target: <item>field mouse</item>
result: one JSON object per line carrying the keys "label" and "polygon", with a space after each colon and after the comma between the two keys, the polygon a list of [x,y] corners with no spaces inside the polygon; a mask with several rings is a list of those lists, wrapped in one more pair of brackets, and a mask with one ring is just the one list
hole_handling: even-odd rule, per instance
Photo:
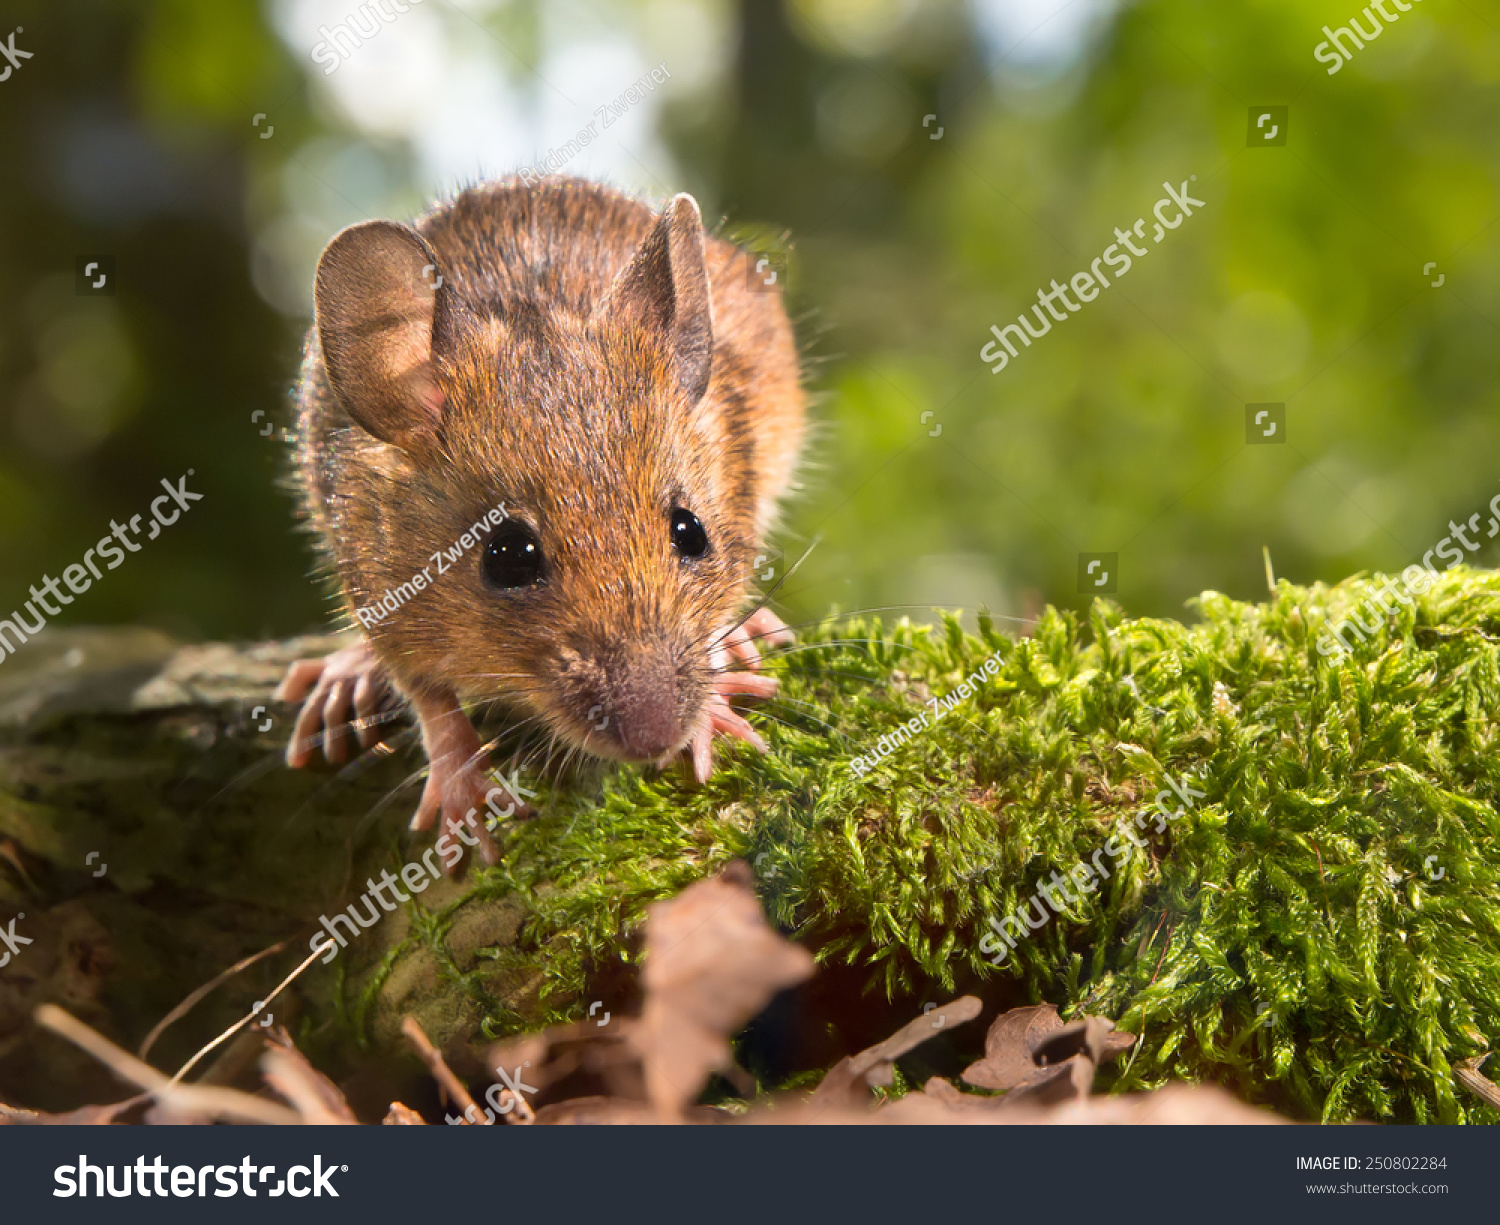
{"label": "field mouse", "polygon": [[686,751],[700,780],[708,778],[716,734],[765,745],[728,699],[774,694],[775,680],[762,674],[757,642],[790,640],[785,626],[764,607],[744,618],[752,561],[792,480],[803,434],[804,402],[797,351],[779,289],[755,274],[754,255],[706,233],[694,198],[678,194],[661,211],[582,179],[546,178],[529,185],[514,179],[469,187],[410,225],[371,220],[340,231],[321,254],[315,281],[315,313],[298,382],[294,485],[359,645],[292,666],[277,696],[302,705],[287,757],[298,768],[321,752],[333,763],[377,742],[381,710],[403,698],[415,714],[431,769],[411,828],[465,834],[491,864],[498,852],[476,815],[492,791],[485,752],[464,705],[501,701],[566,745],[603,758],[662,763]]}

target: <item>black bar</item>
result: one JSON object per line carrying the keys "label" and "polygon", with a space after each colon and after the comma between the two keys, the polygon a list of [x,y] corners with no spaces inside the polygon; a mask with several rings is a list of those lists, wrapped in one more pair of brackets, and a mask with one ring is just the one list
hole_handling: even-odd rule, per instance
{"label": "black bar", "polygon": [[[956,1211],[975,1222],[1015,1221],[1032,1212],[1059,1219],[1256,1222],[1413,1221],[1438,1213],[1491,1220],[1495,1136],[1485,1129],[1449,1127],[826,1127],[728,1126],[706,1127],[15,1127],[0,1128],[0,1203],[5,1221],[121,1219],[148,1212],[153,1220],[347,1220],[369,1212],[386,1221],[482,1212],[490,1219],[548,1221],[843,1222],[953,1220]],[[177,1197],[139,1194],[134,1167],[139,1156],[150,1166],[159,1155],[164,1167],[237,1167],[220,1182],[217,1171],[206,1177],[207,1198]],[[83,1155],[91,1166],[113,1165],[116,1191],[129,1164],[133,1194],[128,1198],[97,1197],[91,1173],[88,1198],[59,1197],[58,1166],[76,1167]],[[268,1196],[290,1166],[338,1167],[323,1183],[338,1195]],[[248,1155],[256,1166],[276,1166],[264,1181],[252,1174],[253,1199],[245,1197],[241,1162]],[[1365,1186],[1364,1192],[1310,1194],[1310,1184]],[[298,1175],[297,1188],[311,1187],[312,1177]]]}

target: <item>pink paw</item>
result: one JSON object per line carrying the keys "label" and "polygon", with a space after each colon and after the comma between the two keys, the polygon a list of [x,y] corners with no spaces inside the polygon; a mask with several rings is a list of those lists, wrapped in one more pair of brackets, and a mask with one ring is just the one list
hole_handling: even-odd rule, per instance
{"label": "pink paw", "polygon": [[[440,837],[477,850],[486,864],[498,864],[501,855],[490,833],[490,821],[509,816],[526,817],[532,814],[523,797],[495,783],[488,770],[487,754],[470,720],[452,693],[414,699],[431,768],[419,806],[409,828],[419,833],[430,829],[442,818]],[[525,791],[513,779],[510,786]],[[456,872],[463,861],[459,859],[452,870]]]}
{"label": "pink paw", "polygon": [[[775,695],[777,687],[775,678],[759,674],[762,664],[758,642],[780,647],[794,640],[792,633],[774,613],[764,606],[714,641],[710,655],[711,667],[715,674],[715,689],[706,703],[703,722],[688,745],[695,777],[701,785],[712,774],[712,744],[716,735],[742,740],[765,752],[767,747],[762,737],[728,702],[736,694],[766,699]],[[732,663],[742,664],[745,670],[729,671]]]}
{"label": "pink paw", "polygon": [[361,749],[370,749],[381,740],[390,721],[389,715],[396,705],[394,693],[369,644],[362,642],[321,659],[293,662],[274,696],[281,702],[303,703],[285,757],[292,768],[304,768],[320,751],[328,762],[340,765],[348,760],[355,741]]}
{"label": "pink paw", "polygon": [[433,761],[418,809],[409,826],[414,832],[429,831],[442,818],[440,837],[447,835],[452,843],[469,847],[475,846],[486,865],[499,863],[499,851],[488,829],[486,796],[494,787],[485,765],[483,751],[475,737],[474,756],[455,763],[452,759],[442,758]]}

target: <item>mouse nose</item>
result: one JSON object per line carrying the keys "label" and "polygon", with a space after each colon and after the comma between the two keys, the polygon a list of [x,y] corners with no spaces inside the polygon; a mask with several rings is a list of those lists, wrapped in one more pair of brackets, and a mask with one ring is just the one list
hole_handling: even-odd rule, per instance
{"label": "mouse nose", "polygon": [[658,758],[679,745],[685,734],[680,712],[680,697],[676,669],[665,658],[657,658],[628,667],[619,675],[611,677],[609,701],[605,704],[609,717],[607,730],[630,756],[644,760]]}

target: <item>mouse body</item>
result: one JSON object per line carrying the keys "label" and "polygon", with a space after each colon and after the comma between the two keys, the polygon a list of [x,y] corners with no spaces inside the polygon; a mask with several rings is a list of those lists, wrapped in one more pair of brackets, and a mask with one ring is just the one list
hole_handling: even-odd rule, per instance
{"label": "mouse body", "polygon": [[709,776],[712,739],[725,734],[765,747],[729,699],[773,694],[775,681],[761,674],[757,643],[787,641],[785,627],[764,607],[744,617],[753,561],[792,482],[803,437],[805,400],[795,342],[778,286],[767,286],[748,251],[706,234],[696,202],[680,194],[660,210],[583,179],[551,178],[471,186],[410,225],[375,220],[349,227],[331,240],[317,267],[315,310],[296,393],[295,488],[358,645],[291,668],[279,696],[302,705],[287,760],[302,767],[319,752],[335,763],[379,739],[383,710],[404,699],[418,718],[430,769],[413,828],[443,823],[493,862],[496,848],[474,815],[496,791],[466,706],[500,701],[570,747],[604,758],[663,763],[686,752],[700,780]]}

